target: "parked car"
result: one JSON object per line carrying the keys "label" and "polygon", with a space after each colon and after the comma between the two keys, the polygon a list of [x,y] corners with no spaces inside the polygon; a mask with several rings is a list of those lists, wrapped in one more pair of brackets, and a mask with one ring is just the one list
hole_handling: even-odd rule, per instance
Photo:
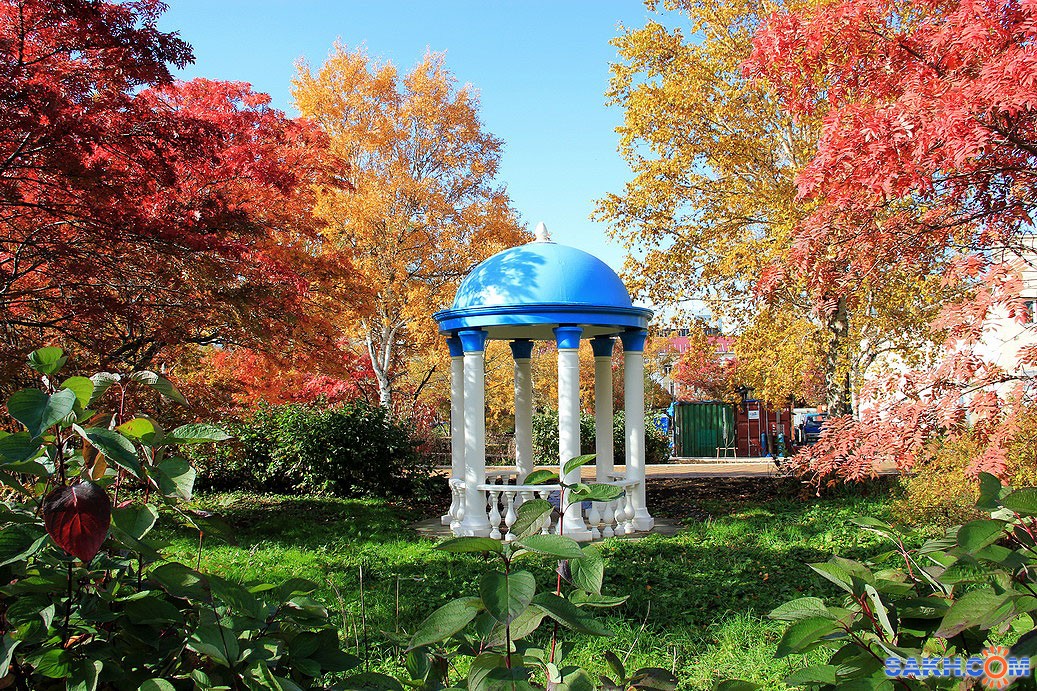
{"label": "parked car", "polygon": [[828,418],[828,413],[814,413],[807,414],[798,429],[798,435],[801,443],[812,444],[816,442],[820,436],[824,423]]}

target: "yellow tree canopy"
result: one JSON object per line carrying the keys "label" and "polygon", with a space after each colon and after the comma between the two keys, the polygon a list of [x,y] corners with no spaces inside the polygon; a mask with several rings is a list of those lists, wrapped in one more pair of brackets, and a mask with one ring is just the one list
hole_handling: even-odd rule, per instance
{"label": "yellow tree canopy", "polygon": [[353,293],[341,317],[358,325],[356,337],[368,350],[383,405],[390,406],[399,380],[408,375],[408,356],[423,348],[441,348],[430,314],[450,301],[460,279],[480,260],[524,240],[504,187],[495,181],[503,142],[484,130],[478,116],[478,98],[471,85],[459,85],[444,65],[443,55],[430,53],[408,73],[401,75],[394,65],[371,60],[364,52],[336,44],[324,64],[316,71],[301,62],[292,84],[293,98],[302,115],[314,119],[330,138],[332,154],[348,168],[347,189],[329,187],[318,190],[316,214],[325,223],[324,237],[341,248],[351,263]]}

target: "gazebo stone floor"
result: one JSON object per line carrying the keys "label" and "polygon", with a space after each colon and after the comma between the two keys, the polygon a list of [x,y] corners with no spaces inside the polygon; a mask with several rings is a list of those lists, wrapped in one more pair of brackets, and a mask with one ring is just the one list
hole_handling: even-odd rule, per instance
{"label": "gazebo stone floor", "polygon": [[[453,537],[450,526],[442,524],[440,518],[427,519],[411,524],[411,528],[415,530],[420,536],[436,540]],[[682,528],[679,522],[671,519],[657,516],[652,530],[647,532],[640,532],[609,539],[638,540],[650,534],[656,534],[669,537],[677,534]]]}

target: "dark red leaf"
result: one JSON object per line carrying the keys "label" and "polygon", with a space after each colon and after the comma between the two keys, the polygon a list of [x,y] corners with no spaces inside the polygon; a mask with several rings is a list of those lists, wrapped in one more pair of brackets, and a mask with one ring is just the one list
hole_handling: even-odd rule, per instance
{"label": "dark red leaf", "polygon": [[93,482],[82,482],[76,485],[57,488],[46,497],[43,506],[43,515],[48,534],[66,552],[86,562],[90,561],[97,553],[106,536],[111,520],[112,504],[106,492]]}

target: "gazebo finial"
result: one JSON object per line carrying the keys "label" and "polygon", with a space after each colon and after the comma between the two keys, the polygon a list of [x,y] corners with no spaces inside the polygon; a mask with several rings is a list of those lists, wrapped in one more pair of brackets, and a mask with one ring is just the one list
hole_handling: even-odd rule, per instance
{"label": "gazebo finial", "polygon": [[545,223],[541,221],[537,225],[534,232],[535,242],[551,242],[550,234]]}

